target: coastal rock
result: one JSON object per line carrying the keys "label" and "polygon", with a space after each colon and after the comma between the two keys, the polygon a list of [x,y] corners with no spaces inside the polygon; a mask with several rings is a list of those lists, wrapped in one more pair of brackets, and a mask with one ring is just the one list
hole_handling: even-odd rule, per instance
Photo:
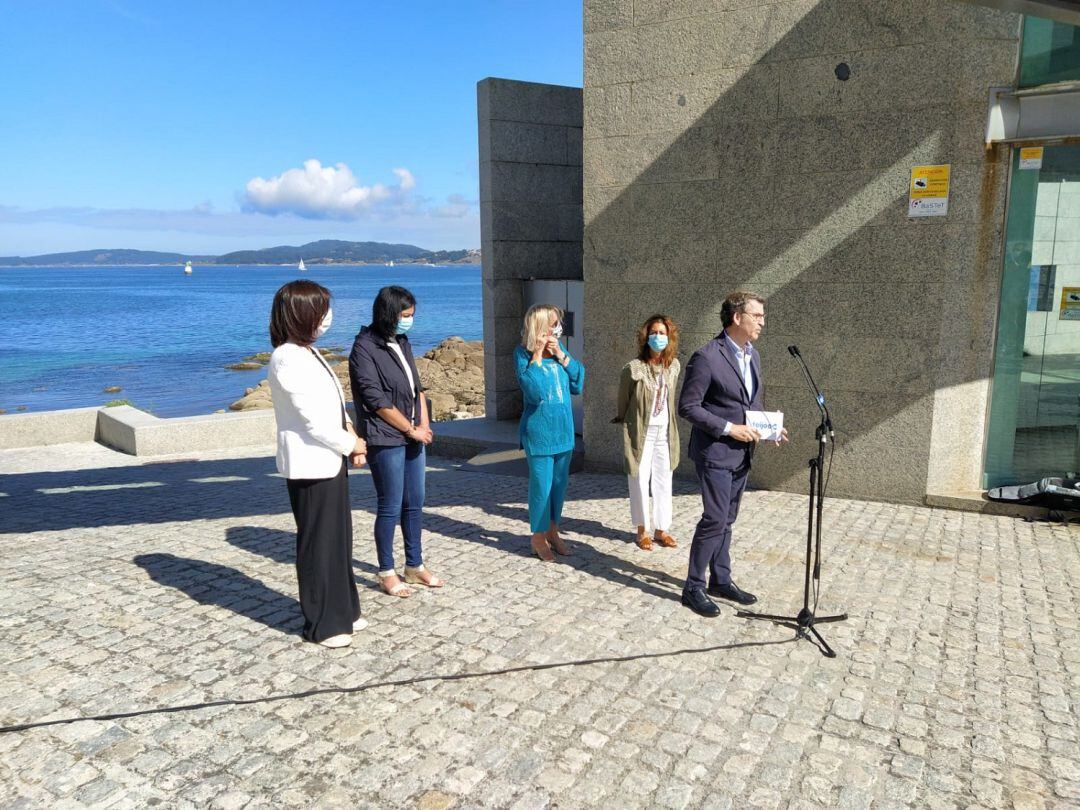
{"label": "coastal rock", "polygon": [[[442,421],[483,416],[485,411],[484,386],[484,358],[482,341],[465,341],[459,337],[450,337],[416,360],[417,368],[427,392],[433,421]],[[272,403],[268,382],[264,380],[255,387],[247,389],[246,395],[228,407],[234,411],[270,408]],[[351,402],[352,396],[347,357],[340,355],[341,361],[335,363],[334,353],[342,351],[340,347],[321,350],[342,385],[347,400]]]}
{"label": "coastal rock", "polygon": [[246,395],[230,405],[229,409],[233,411],[242,411],[273,408],[269,385],[267,380],[262,380],[256,387],[246,389]]}
{"label": "coastal rock", "polygon": [[238,362],[240,363],[231,364],[225,367],[230,370],[242,371],[257,370],[263,367],[263,363],[253,362]]}
{"label": "coastal rock", "polygon": [[427,393],[431,414],[432,421],[441,421],[448,418],[457,408],[456,400],[452,394],[442,391],[429,390]]}
{"label": "coastal rock", "polygon": [[109,394],[122,392],[123,388],[119,386],[109,386],[105,388],[104,387],[103,392]]}

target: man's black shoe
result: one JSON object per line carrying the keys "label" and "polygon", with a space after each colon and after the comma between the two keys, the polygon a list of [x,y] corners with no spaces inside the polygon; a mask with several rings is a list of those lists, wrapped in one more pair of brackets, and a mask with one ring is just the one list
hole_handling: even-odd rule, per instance
{"label": "man's black shoe", "polygon": [[733,581],[725,585],[710,585],[707,590],[708,595],[732,601],[742,605],[750,605],[756,602],[757,598],[754,594],[741,590]]}
{"label": "man's black shoe", "polygon": [[704,589],[700,588],[695,588],[690,590],[683,590],[681,600],[682,604],[688,607],[696,613],[705,617],[715,617],[719,616],[721,612],[719,607],[707,597]]}

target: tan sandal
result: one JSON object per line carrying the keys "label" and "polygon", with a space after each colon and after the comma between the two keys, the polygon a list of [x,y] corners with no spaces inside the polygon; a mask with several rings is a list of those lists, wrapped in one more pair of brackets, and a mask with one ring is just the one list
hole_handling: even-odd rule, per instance
{"label": "tan sandal", "polygon": [[[427,570],[424,565],[413,568],[406,565],[404,572],[404,581],[409,584],[419,584],[431,588],[440,588],[444,586],[445,582],[442,578]],[[426,573],[428,575],[426,580],[422,575]]]}
{"label": "tan sandal", "polygon": [[542,536],[539,538],[531,538],[532,553],[544,562],[554,562],[555,558],[554,554],[546,538]]}
{"label": "tan sandal", "polygon": [[391,587],[387,587],[386,580],[397,576],[396,571],[385,575],[381,573],[377,574],[380,586],[384,593],[391,596],[399,598],[407,598],[411,596],[412,592],[405,583],[399,580],[397,584]]}
{"label": "tan sandal", "polygon": [[654,538],[658,544],[666,548],[674,548],[678,546],[676,539],[666,532],[662,530],[656,530]]}
{"label": "tan sandal", "polygon": [[570,547],[563,538],[556,533],[555,535],[547,537],[548,543],[555,553],[562,556],[571,556],[573,552]]}
{"label": "tan sandal", "polygon": [[652,538],[647,534],[642,531],[637,534],[636,545],[643,550],[647,551],[651,551],[653,547]]}

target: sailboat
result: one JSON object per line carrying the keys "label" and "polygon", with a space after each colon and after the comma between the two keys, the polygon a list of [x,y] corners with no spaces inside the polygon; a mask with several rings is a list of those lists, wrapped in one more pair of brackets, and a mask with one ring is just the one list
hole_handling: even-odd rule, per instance
{"label": "sailboat", "polygon": [[391,260],[388,262],[388,266],[392,267],[394,266],[394,262],[395,261]]}
{"label": "sailboat", "polygon": [[191,260],[187,260],[184,267],[184,273],[187,275],[191,275],[193,272]]}
{"label": "sailboat", "polygon": [[301,258],[298,265],[298,271],[302,272],[306,271],[306,267],[304,262],[302,258]]}

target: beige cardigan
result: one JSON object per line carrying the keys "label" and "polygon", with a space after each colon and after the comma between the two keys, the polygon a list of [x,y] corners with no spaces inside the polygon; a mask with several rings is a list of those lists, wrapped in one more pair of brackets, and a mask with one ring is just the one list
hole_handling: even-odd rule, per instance
{"label": "beige cardigan", "polygon": [[[623,424],[624,450],[624,470],[628,476],[636,476],[643,451],[644,442],[647,432],[654,393],[648,386],[649,371],[645,362],[635,359],[624,366],[621,372],[617,403],[617,417],[611,421]],[[681,366],[679,359],[675,358],[665,372],[668,389],[668,445],[672,470],[676,468],[680,460],[679,434],[676,416],[676,388]]]}

